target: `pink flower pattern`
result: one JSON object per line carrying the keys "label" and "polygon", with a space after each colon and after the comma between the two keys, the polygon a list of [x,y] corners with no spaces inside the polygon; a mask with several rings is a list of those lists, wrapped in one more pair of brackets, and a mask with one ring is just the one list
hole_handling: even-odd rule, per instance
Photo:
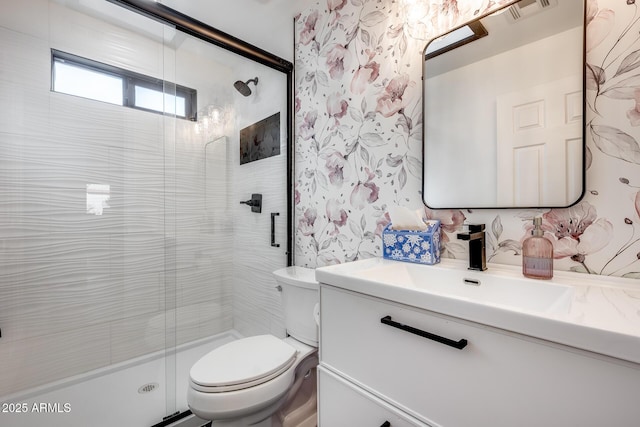
{"label": "pink flower pattern", "polygon": [[382,234],[383,231],[386,227],[391,221],[389,214],[387,212],[376,221],[376,226],[374,234],[379,238],[381,238]]}
{"label": "pink flower pattern", "polygon": [[350,85],[350,90],[353,94],[360,95],[364,93],[374,81],[376,81],[379,76],[380,69],[380,65],[371,59],[375,56],[375,51],[367,50],[368,58],[368,62],[363,66],[359,66],[355,73]]}
{"label": "pink flower pattern", "polygon": [[327,3],[329,11],[333,12],[334,11],[340,10],[346,5],[347,1],[348,0],[327,0]]}
{"label": "pink flower pattern", "polygon": [[349,67],[350,58],[350,54],[348,50],[342,45],[336,44],[332,48],[328,50],[327,55],[327,60],[326,60],[329,71],[330,77],[335,80],[340,80],[343,76],[345,71],[345,67]]}
{"label": "pink flower pattern", "polygon": [[587,22],[586,49],[588,53],[602,43],[612,30],[615,23],[615,15],[613,11],[609,9],[599,9],[598,6],[597,0],[588,0],[587,5]]}
{"label": "pink flower pattern", "polygon": [[435,219],[440,220],[441,224],[441,228],[448,233],[453,233],[459,231],[464,223],[466,218],[463,212],[459,210],[434,210],[424,207],[425,214],[425,218],[430,219]]}
{"label": "pink flower pattern", "polygon": [[627,111],[627,116],[632,126],[640,126],[640,88],[636,88],[634,91],[635,107]]}
{"label": "pink flower pattern", "polygon": [[[584,201],[574,206],[566,209],[552,209],[542,216],[543,220],[542,228],[545,232],[545,236],[551,241],[554,247],[554,258],[559,259],[569,257],[579,262],[583,262],[586,256],[602,250],[612,240],[613,226],[609,221],[603,218],[597,218],[596,208],[589,203]],[[526,236],[530,235],[531,225],[528,225]]]}
{"label": "pink flower pattern", "polygon": [[327,112],[329,117],[333,117],[337,120],[345,116],[347,111],[348,105],[347,101],[343,99],[341,93],[334,93],[328,97],[327,102]]}
{"label": "pink flower pattern", "polygon": [[298,232],[305,236],[311,236],[315,234],[315,230],[314,226],[317,218],[317,211],[313,208],[309,208],[305,210],[303,217],[299,220],[298,227]]}
{"label": "pink flower pattern", "polygon": [[350,88],[352,93],[360,95],[366,91],[371,83],[372,83],[378,78],[380,65],[374,61],[368,63],[365,65],[358,68],[353,77]]}
{"label": "pink flower pattern", "polygon": [[332,185],[336,186],[341,187],[346,177],[348,177],[348,164],[346,160],[341,153],[337,151],[334,151],[324,157],[326,158],[325,166],[328,172],[329,180]]}
{"label": "pink flower pattern", "polygon": [[[296,84],[296,133],[299,141],[310,142],[296,146],[296,181],[295,195],[297,224],[296,241],[296,264],[314,267],[379,255],[382,230],[391,222],[387,209],[392,203],[414,208],[422,205],[420,169],[422,122],[421,54],[425,40],[414,40],[404,24],[400,3],[327,0],[326,6],[305,11],[296,21],[296,65],[299,78]],[[613,153],[606,153],[622,166],[620,173],[637,159],[635,141],[640,139],[640,110],[640,87],[631,87],[632,77],[639,67],[636,52],[640,50],[640,41],[631,38],[640,31],[640,18],[628,16],[633,2],[613,0],[587,0],[587,61],[592,72],[586,87],[598,95],[625,102],[625,106],[612,113],[595,104],[586,114],[620,124],[619,115],[633,127],[627,132],[605,127],[592,130],[587,157],[589,165],[602,161],[602,144]],[[588,176],[588,193],[583,201],[571,208],[538,210],[544,221],[545,234],[553,243],[558,267],[592,273],[597,271],[586,265],[601,264],[601,273],[621,275],[639,267],[635,254],[640,251],[640,238],[630,238],[640,218],[640,179],[619,178],[624,190],[633,189],[632,218],[615,219],[598,216],[598,210],[613,215],[601,193],[609,177]],[[493,261],[517,264],[521,262],[521,240],[528,235],[532,211],[514,210],[432,210],[424,207],[425,218],[441,220],[446,256],[458,256],[466,250],[464,243],[454,238],[466,222],[485,223],[487,227],[487,251]],[[425,24],[434,36],[509,2],[505,0],[427,1],[431,20]],[[628,212],[630,199],[626,196],[613,201],[620,212]],[[617,72],[630,74],[612,80],[615,88],[606,93],[606,84]],[[614,242],[624,240],[629,242],[617,249]],[[626,261],[617,262],[616,257],[624,257]],[[628,34],[623,42],[619,41],[623,34]],[[615,46],[613,54],[605,52]]]}
{"label": "pink flower pattern", "polygon": [[314,110],[306,113],[302,124],[299,128],[298,135],[305,141],[310,139],[315,136],[315,125],[317,118],[317,111]]}
{"label": "pink flower pattern", "polygon": [[304,28],[300,33],[299,40],[302,45],[307,45],[312,42],[315,38],[317,31],[316,27],[319,15],[319,11],[314,11],[304,19]]}
{"label": "pink flower pattern", "polygon": [[326,208],[326,212],[327,218],[330,224],[333,225],[333,230],[328,232],[330,236],[334,236],[339,234],[339,227],[343,227],[347,222],[348,215],[344,209],[342,209],[341,204],[335,199],[330,199],[327,203]]}
{"label": "pink flower pattern", "polygon": [[382,114],[384,118],[388,118],[402,110],[407,104],[408,99],[404,98],[406,88],[415,84],[409,80],[409,76],[405,73],[390,80],[386,87],[384,92],[377,100],[376,111]]}
{"label": "pink flower pattern", "polygon": [[367,174],[367,179],[365,182],[359,181],[355,186],[351,194],[350,199],[351,205],[355,208],[361,210],[365,208],[365,206],[372,204],[378,200],[379,188],[373,181],[375,174],[371,173],[368,169],[364,169]]}

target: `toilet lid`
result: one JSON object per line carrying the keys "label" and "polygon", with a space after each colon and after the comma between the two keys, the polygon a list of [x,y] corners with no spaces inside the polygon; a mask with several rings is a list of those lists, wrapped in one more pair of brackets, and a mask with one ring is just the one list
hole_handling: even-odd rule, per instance
{"label": "toilet lid", "polygon": [[272,335],[262,335],[240,339],[224,345],[210,352],[193,365],[190,372],[191,379],[194,383],[207,388],[223,388],[227,391],[242,388],[259,384],[272,378],[292,365],[296,357],[296,350],[290,345]]}

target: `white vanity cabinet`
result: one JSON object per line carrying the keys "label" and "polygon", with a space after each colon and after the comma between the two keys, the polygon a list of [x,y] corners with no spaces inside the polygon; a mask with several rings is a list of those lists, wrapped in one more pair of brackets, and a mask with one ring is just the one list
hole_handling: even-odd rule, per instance
{"label": "white vanity cabinet", "polygon": [[[389,427],[412,425],[411,420],[434,426],[450,427],[597,426],[630,427],[640,425],[640,365],[424,310],[327,285],[321,283],[320,364],[320,427],[361,426],[379,427],[378,418],[372,422],[368,415],[375,409],[346,410],[352,406],[362,405],[361,396],[373,396],[364,403],[385,410],[392,408],[404,415],[409,424],[389,421]],[[337,421],[342,413],[349,422],[343,423]],[[345,389],[338,397],[337,388]]]}
{"label": "white vanity cabinet", "polygon": [[354,385],[321,365],[318,369],[319,389],[319,399],[322,403],[319,416],[320,425],[335,427],[355,427],[359,426],[388,427],[429,427],[423,423],[379,398]]}

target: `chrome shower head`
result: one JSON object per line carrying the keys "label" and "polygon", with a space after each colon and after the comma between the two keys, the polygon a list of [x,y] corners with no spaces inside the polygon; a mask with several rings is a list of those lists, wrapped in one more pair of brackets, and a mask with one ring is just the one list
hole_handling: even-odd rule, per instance
{"label": "chrome shower head", "polygon": [[237,91],[241,93],[244,97],[251,95],[252,91],[249,87],[249,83],[254,83],[256,86],[258,82],[258,77],[256,77],[245,82],[237,80],[234,84],[234,86]]}

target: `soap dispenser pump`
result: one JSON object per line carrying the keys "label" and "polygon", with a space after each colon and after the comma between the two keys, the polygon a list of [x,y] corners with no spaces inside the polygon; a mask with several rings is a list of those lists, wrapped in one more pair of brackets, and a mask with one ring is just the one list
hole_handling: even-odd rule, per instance
{"label": "soap dispenser pump", "polygon": [[534,228],[531,235],[523,241],[523,262],[522,266],[523,270],[523,276],[536,279],[551,279],[553,276],[553,245],[548,239],[544,237],[544,232],[541,227],[542,221],[542,217],[537,217],[533,219]]}

